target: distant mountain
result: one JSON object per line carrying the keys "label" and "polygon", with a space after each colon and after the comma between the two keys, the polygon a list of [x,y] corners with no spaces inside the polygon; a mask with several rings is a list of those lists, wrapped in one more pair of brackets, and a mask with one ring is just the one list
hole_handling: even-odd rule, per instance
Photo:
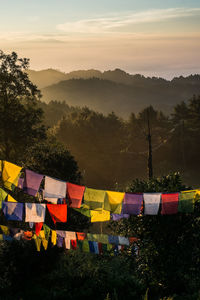
{"label": "distant mountain", "polygon": [[113,111],[125,118],[129,116],[131,112],[137,112],[151,104],[157,109],[163,110],[166,113],[171,112],[173,106],[182,101],[186,101],[195,94],[200,94],[200,75],[191,75],[187,77],[180,76],[170,81],[161,78],[151,77],[145,77],[139,74],[131,75],[119,69],[112,71],[101,72],[97,70],[83,70],[71,72],[66,74],[55,70],[50,69],[41,71],[29,71],[29,77],[42,91],[43,96],[42,100],[48,103],[52,100],[63,101],[72,106],[87,106],[92,109],[105,113]]}
{"label": "distant mountain", "polygon": [[28,74],[31,81],[37,85],[40,89],[59,82],[61,81],[73,79],[88,79],[95,78],[109,80],[118,83],[122,83],[127,85],[140,84],[148,83],[150,79],[152,83],[157,84],[167,80],[160,78],[155,77],[151,78],[145,77],[139,74],[133,75],[119,69],[111,70],[106,71],[102,72],[94,69],[73,71],[68,73],[61,72],[57,70],[51,69],[47,69],[45,70],[37,71],[31,70],[27,70]]}

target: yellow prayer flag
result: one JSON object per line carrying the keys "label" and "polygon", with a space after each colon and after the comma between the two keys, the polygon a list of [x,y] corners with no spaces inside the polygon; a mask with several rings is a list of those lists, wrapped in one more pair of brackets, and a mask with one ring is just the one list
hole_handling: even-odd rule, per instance
{"label": "yellow prayer flag", "polygon": [[125,194],[125,193],[109,191],[106,191],[106,199],[104,205],[104,209],[109,211],[115,214],[120,214],[121,212],[122,206],[122,202],[124,198]]}
{"label": "yellow prayer flag", "polygon": [[102,210],[103,208],[106,194],[105,191],[101,190],[92,189],[90,188],[86,188],[84,194],[84,199],[83,208],[85,209],[98,210]]}
{"label": "yellow prayer flag", "polygon": [[57,234],[55,230],[51,230],[51,241],[53,245],[56,245],[57,239]]}
{"label": "yellow prayer flag", "polygon": [[41,230],[39,234],[39,236],[41,239],[45,239],[45,234],[44,230]]}
{"label": "yellow prayer flag", "polygon": [[48,240],[44,239],[42,239],[42,244],[44,248],[44,250],[47,250],[48,246]]}
{"label": "yellow prayer flag", "polygon": [[5,235],[9,235],[10,233],[9,228],[7,226],[1,225],[0,226],[2,231]]}
{"label": "yellow prayer flag", "polygon": [[35,241],[36,248],[38,252],[40,252],[41,244],[41,238],[39,238],[35,233],[33,237],[33,238]]}
{"label": "yellow prayer flag", "polygon": [[103,210],[101,211],[96,211],[92,210],[90,211],[91,217],[91,222],[102,222],[109,221],[110,219],[110,211]]}
{"label": "yellow prayer flag", "polygon": [[12,190],[12,185],[18,186],[19,175],[20,177],[20,172],[22,168],[16,165],[6,161],[4,161],[3,164],[2,179],[4,183],[4,185],[7,189]]}
{"label": "yellow prayer flag", "polygon": [[89,245],[88,241],[86,240],[84,240],[83,243],[82,248],[83,252],[90,252]]}
{"label": "yellow prayer flag", "polygon": [[10,202],[18,202],[10,195],[8,195],[7,201]]}

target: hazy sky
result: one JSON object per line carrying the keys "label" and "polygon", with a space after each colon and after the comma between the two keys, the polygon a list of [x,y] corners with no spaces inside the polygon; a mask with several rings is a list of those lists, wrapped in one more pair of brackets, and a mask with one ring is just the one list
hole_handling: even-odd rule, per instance
{"label": "hazy sky", "polygon": [[120,68],[131,73],[140,73],[151,76],[160,76],[168,78],[183,74],[200,73],[200,0],[128,0],[6,0],[0,0],[0,48],[6,52],[15,51],[21,56],[31,58],[31,68],[38,70],[46,68],[55,68],[66,72],[74,70],[94,68],[104,70]]}

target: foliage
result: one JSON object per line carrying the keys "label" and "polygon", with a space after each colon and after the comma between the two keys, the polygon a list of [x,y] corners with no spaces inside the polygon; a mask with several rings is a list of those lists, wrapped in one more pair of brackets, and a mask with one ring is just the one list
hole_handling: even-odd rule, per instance
{"label": "foliage", "polygon": [[[198,197],[197,200],[194,214],[187,214],[148,216],[140,216],[138,217],[132,216],[128,219],[112,223],[111,227],[113,231],[124,235],[130,235],[138,237],[139,241],[138,244],[140,251],[137,261],[137,274],[145,286],[149,288],[149,299],[158,299],[165,296],[171,296],[175,295],[173,299],[185,299],[194,293],[198,293],[200,276],[199,267],[200,235],[199,237],[200,225],[200,220],[199,215],[200,211]],[[179,174],[172,174],[159,178],[146,181],[135,180],[127,187],[127,191],[132,192],[174,192],[187,189],[189,188],[183,185]]]}
{"label": "foliage", "polygon": [[126,292],[126,299],[142,299],[143,287],[134,275],[134,265],[131,259],[127,258],[126,256],[116,257],[93,255],[76,251],[72,251],[66,252],[56,247],[50,248],[46,251],[36,252],[34,245],[30,242],[20,243],[16,241],[11,243],[5,243],[0,248],[0,292],[3,299],[28,299],[81,299],[85,298],[90,299],[105,299],[108,294],[111,299],[121,299]]}
{"label": "foliage", "polygon": [[67,149],[53,137],[49,136],[50,137],[46,140],[36,144],[29,148],[26,154],[26,158],[25,163],[26,167],[38,172],[39,173],[51,176],[65,181],[69,181],[75,183],[80,183],[81,175],[78,169],[77,163],[73,157]]}
{"label": "foliage", "polygon": [[42,126],[42,110],[37,107],[37,102],[40,97],[40,92],[35,85],[31,83],[26,72],[29,65],[29,60],[25,58],[22,59],[18,57],[16,53],[6,54],[2,51],[0,51],[0,112],[1,116],[0,121],[0,141],[1,145],[0,149],[1,157],[8,160],[12,158],[15,162],[18,158],[23,156],[23,150],[36,142],[41,138],[45,138],[45,129],[43,124]]}

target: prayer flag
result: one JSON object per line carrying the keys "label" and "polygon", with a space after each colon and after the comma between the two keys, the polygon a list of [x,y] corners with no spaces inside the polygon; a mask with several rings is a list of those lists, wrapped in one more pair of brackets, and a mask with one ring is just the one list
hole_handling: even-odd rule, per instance
{"label": "prayer flag", "polygon": [[140,213],[143,199],[143,195],[141,194],[135,194],[125,193],[125,195],[123,205],[123,212],[124,214],[139,215]]}
{"label": "prayer flag", "polygon": [[83,208],[87,209],[96,210],[102,210],[104,205],[105,195],[106,197],[106,192],[101,190],[97,190],[89,188],[86,188],[84,194],[84,201]]}
{"label": "prayer flag", "polygon": [[189,190],[191,191],[186,191],[180,192],[179,196],[178,211],[178,212],[187,213],[192,213],[194,209],[195,195],[196,197],[197,190]]}
{"label": "prayer flag", "polygon": [[178,213],[178,209],[179,193],[163,193],[161,197],[162,201],[162,208],[161,213],[162,215],[167,214],[174,214]]}
{"label": "prayer flag", "polygon": [[7,197],[8,193],[4,191],[4,190],[0,188],[0,210],[2,207],[2,202],[5,201],[6,197]]}
{"label": "prayer flag", "polygon": [[18,182],[20,174],[22,167],[20,167],[12,163],[5,161],[4,160],[3,165],[2,179],[4,183],[4,185],[7,189],[11,190],[14,188],[12,187],[18,186]]}
{"label": "prayer flag", "polygon": [[25,203],[25,213],[26,217],[25,218],[25,222],[30,222],[39,223],[44,222],[45,218],[46,206],[46,204],[29,203]]}
{"label": "prayer flag", "polygon": [[161,197],[161,193],[145,193],[143,194],[145,209],[144,214],[147,215],[157,215],[159,210],[160,203]]}
{"label": "prayer flag", "polygon": [[80,208],[81,206],[82,201],[85,189],[85,187],[70,183],[67,183],[67,194],[69,201],[69,206],[75,208]]}
{"label": "prayer flag", "polygon": [[124,218],[128,218],[131,216],[128,214],[120,213],[122,214],[112,214],[112,217],[113,221],[117,221]]}
{"label": "prayer flag", "polygon": [[58,205],[52,204],[47,204],[47,207],[50,214],[54,223],[59,222],[67,222],[67,204],[56,204]]}
{"label": "prayer flag", "polygon": [[8,220],[17,221],[22,221],[23,213],[23,209],[24,205],[23,203],[13,202],[3,202],[2,205],[2,209],[6,219]]}
{"label": "prayer flag", "polygon": [[106,197],[104,205],[104,209],[110,211],[112,213],[116,214],[120,214],[122,209],[122,202],[124,198],[125,193],[118,192],[106,191]]}
{"label": "prayer flag", "polygon": [[102,222],[109,221],[110,219],[110,212],[105,210],[100,211],[96,211],[92,210],[90,211],[91,217],[91,222]]}
{"label": "prayer flag", "polygon": [[53,198],[66,198],[66,182],[56,179],[46,176],[45,177],[45,182],[44,197]]}
{"label": "prayer flag", "polygon": [[84,240],[86,237],[86,233],[84,233],[76,232],[77,238],[79,240]]}
{"label": "prayer flag", "polygon": [[35,223],[35,232],[38,237],[39,235],[39,234],[43,226],[43,222],[39,222],[41,223]]}
{"label": "prayer flag", "polygon": [[26,169],[25,172],[25,178],[23,188],[24,192],[32,196],[36,196],[37,193],[39,189],[41,183],[44,176],[40,174],[34,172]]}
{"label": "prayer flag", "polygon": [[12,196],[8,194],[8,196],[7,201],[10,202],[17,202]]}

